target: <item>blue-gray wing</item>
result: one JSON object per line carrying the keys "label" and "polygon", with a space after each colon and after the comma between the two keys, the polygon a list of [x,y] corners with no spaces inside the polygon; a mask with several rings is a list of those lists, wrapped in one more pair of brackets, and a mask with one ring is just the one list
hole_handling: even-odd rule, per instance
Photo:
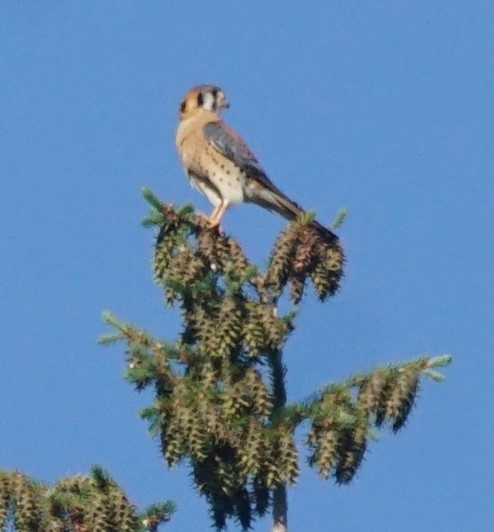
{"label": "blue-gray wing", "polygon": [[203,133],[208,142],[215,150],[235,164],[245,175],[244,201],[257,204],[267,209],[275,211],[291,221],[303,212],[302,208],[281,192],[270,180],[256,158],[243,141],[236,133],[221,122],[210,122],[204,126]]}
{"label": "blue-gray wing", "polygon": [[253,179],[273,192],[279,193],[279,191],[267,176],[264,170],[254,155],[239,136],[222,122],[210,122],[204,126],[203,131],[205,137],[208,141],[217,151],[230,160],[245,173],[247,178]]}

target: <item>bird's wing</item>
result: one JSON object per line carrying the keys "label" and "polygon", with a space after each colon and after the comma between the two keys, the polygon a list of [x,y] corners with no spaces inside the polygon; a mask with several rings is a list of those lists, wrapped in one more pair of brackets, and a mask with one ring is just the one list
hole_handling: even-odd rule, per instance
{"label": "bird's wing", "polygon": [[277,188],[269,178],[257,159],[244,142],[236,133],[222,122],[210,122],[203,127],[204,135],[210,145],[222,155],[232,161],[245,175],[246,180],[244,193],[245,201],[255,203],[267,209],[276,211],[289,220],[293,220],[303,211],[300,206],[291,200]]}
{"label": "bird's wing", "polygon": [[254,155],[249,149],[240,136],[222,122],[208,122],[203,129],[204,135],[207,141],[212,145],[214,149],[233,162],[241,171],[245,172],[246,178],[254,180],[274,193],[281,194],[281,192],[272,182]]}

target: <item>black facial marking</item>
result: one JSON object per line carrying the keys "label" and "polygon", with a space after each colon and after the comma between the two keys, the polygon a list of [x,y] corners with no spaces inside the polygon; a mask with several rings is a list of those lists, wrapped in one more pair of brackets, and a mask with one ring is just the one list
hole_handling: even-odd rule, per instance
{"label": "black facial marking", "polygon": [[216,88],[212,90],[212,94],[214,99],[216,99],[218,95],[218,88],[217,90]]}
{"label": "black facial marking", "polygon": [[180,109],[181,113],[184,113],[186,109],[186,103],[187,102],[183,101],[180,106]]}
{"label": "black facial marking", "polygon": [[204,98],[202,93],[199,93],[197,97],[197,103],[199,107],[202,107],[204,102]]}

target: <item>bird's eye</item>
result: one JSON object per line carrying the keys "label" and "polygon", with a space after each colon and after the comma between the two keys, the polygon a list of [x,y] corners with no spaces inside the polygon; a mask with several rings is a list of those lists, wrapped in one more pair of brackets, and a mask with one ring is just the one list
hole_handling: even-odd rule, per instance
{"label": "bird's eye", "polygon": [[218,89],[213,89],[212,91],[212,95],[214,99],[216,99],[218,95]]}
{"label": "bird's eye", "polygon": [[197,97],[197,105],[200,107],[202,107],[204,103],[204,98],[202,93],[199,93]]}
{"label": "bird's eye", "polygon": [[185,100],[181,103],[180,108],[181,113],[184,113],[186,109],[186,102]]}

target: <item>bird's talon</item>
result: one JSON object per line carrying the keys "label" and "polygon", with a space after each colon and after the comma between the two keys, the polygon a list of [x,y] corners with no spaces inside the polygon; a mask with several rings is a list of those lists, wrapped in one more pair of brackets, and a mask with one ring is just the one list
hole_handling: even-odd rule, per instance
{"label": "bird's talon", "polygon": [[211,219],[211,217],[201,212],[195,212],[196,216],[200,219],[201,225],[204,224],[207,228],[211,230],[215,230],[220,236],[224,236],[224,230],[223,228],[218,221],[214,220]]}
{"label": "bird's talon", "polygon": [[221,226],[219,222],[210,220],[208,222],[208,228],[218,233],[218,235],[222,236],[224,235],[224,231],[222,226]]}

